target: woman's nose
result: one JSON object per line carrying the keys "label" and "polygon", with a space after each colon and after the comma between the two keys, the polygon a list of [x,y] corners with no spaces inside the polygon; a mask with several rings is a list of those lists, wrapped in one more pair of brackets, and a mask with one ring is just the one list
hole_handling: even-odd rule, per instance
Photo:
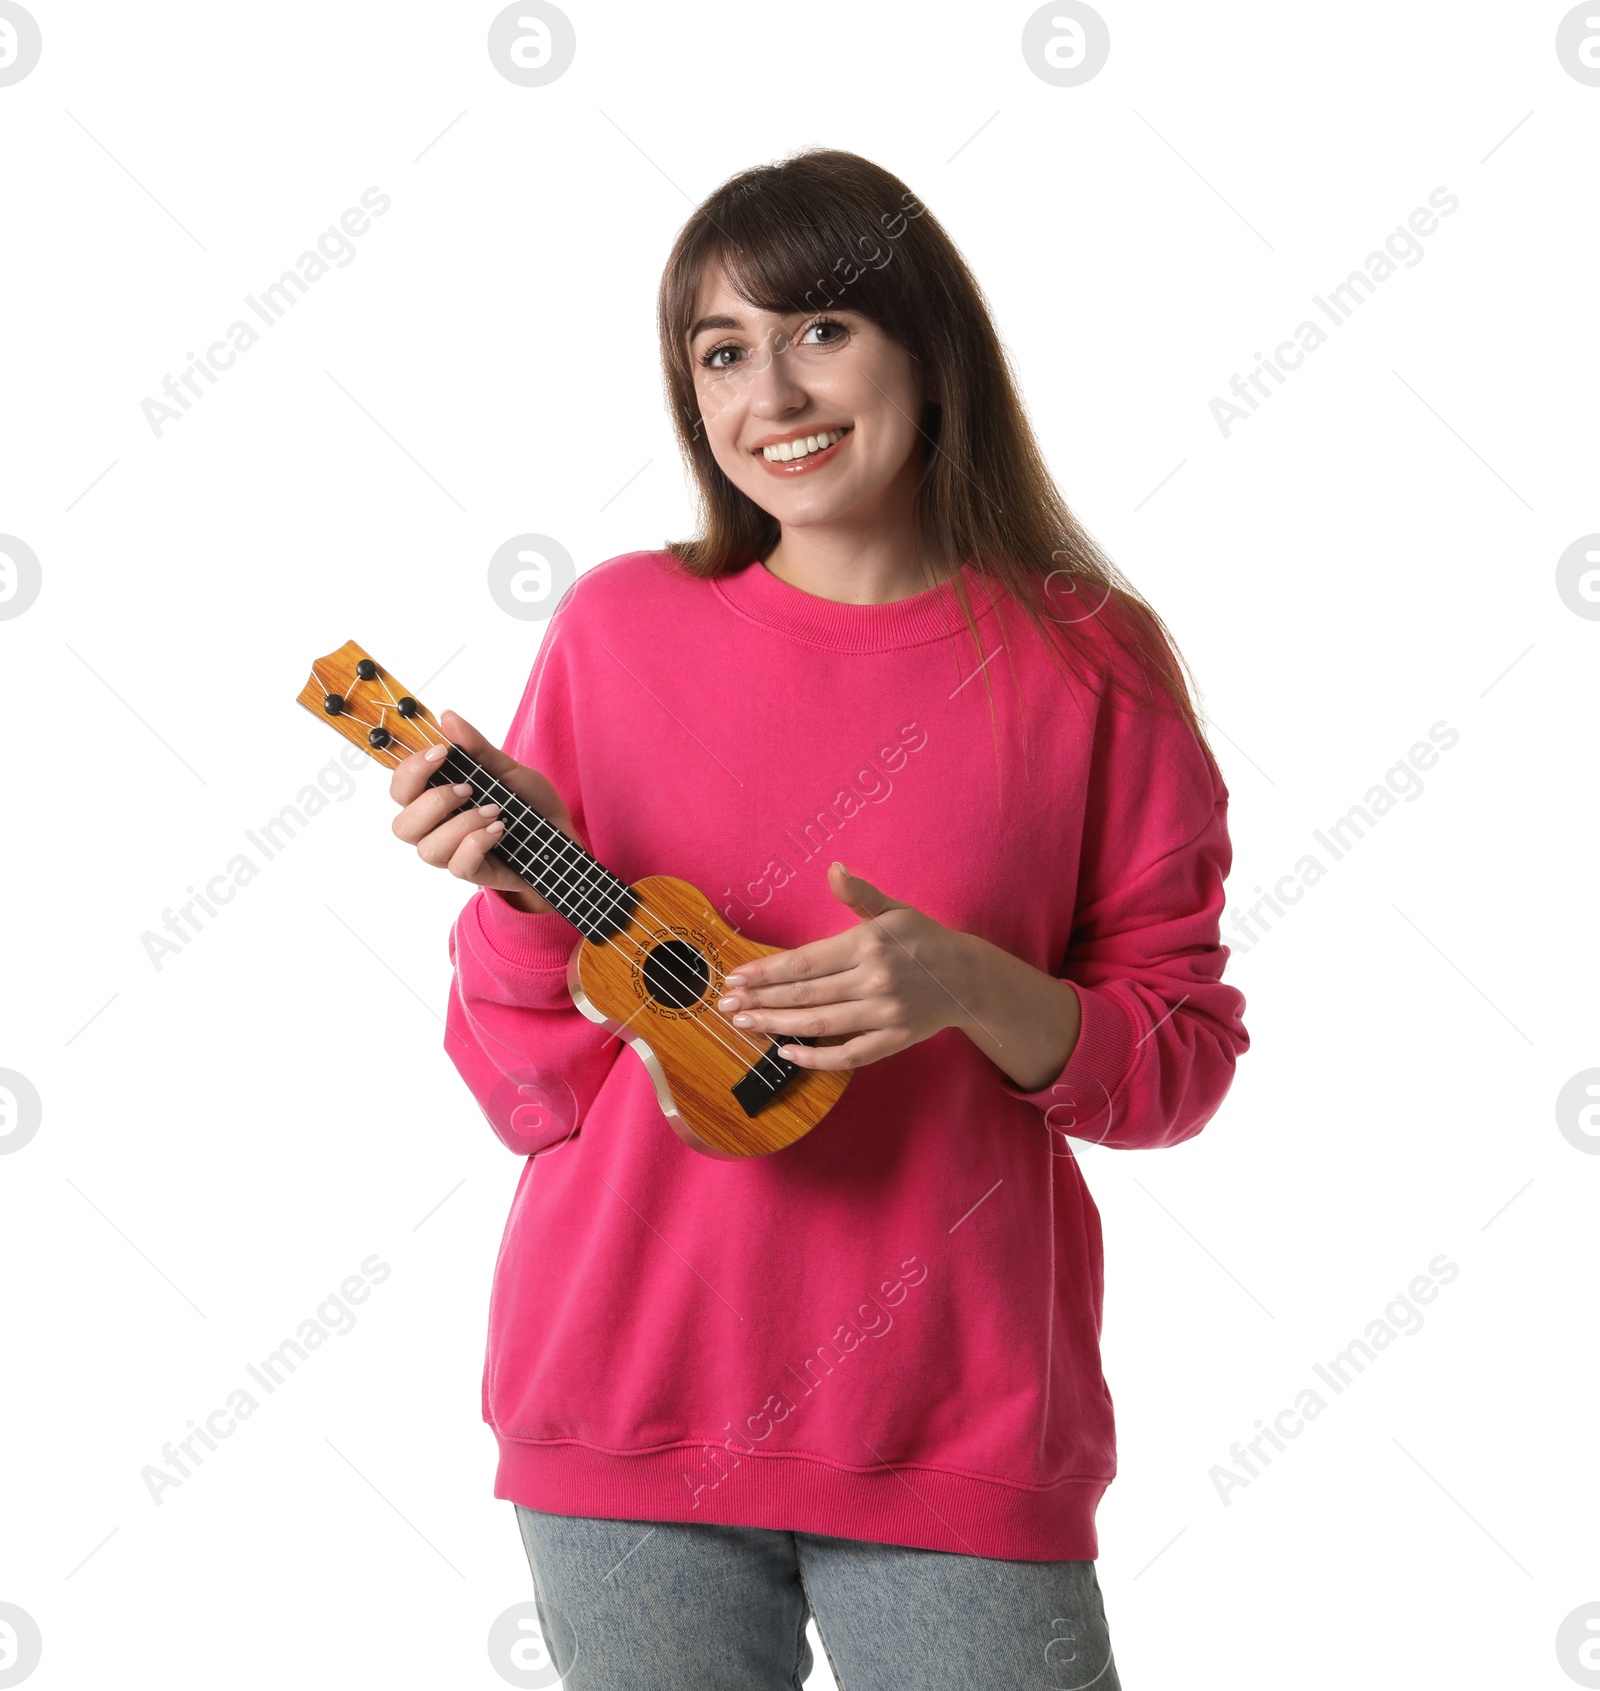
{"label": "woman's nose", "polygon": [[807,397],[803,385],[796,380],[792,363],[782,351],[769,348],[757,355],[748,367],[749,390],[748,399],[751,410],[764,417],[781,415],[803,407]]}

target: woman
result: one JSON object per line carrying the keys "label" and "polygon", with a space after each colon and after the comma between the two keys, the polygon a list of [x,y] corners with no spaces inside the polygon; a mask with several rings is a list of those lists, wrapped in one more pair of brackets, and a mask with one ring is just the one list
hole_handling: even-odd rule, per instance
{"label": "woman", "polygon": [[483,1410],[500,1443],[496,1496],[515,1501],[545,1636],[569,1687],[797,1688],[809,1670],[812,1613],[841,1687],[1118,1687],[1096,1573],[1095,1507],[1115,1471],[1112,1403],[1100,1371],[1102,1236],[1070,1138],[1122,1148],[1169,1146],[1201,1131],[1248,1043],[1217,930],[1230,854],[1224,789],[1164,627],[1077,525],[1043,467],[979,289],[938,222],[893,175],[852,154],[817,149],[730,179],[684,225],[660,285],[661,348],[677,429],[703,501],[698,538],[612,560],[583,574],[553,616],[502,752],[449,712],[444,731],[626,881],[667,872],[699,885],[750,938],[789,949],[729,975],[715,1012],[753,1033],[816,1039],[780,1049],[798,1066],[855,1071],[840,1103],[784,1152],[731,1162],[696,1155],[669,1130],[643,1063],[573,1007],[564,970],[577,936],[491,849],[502,824],[428,779],[422,753],[395,772],[396,833],[426,861],[480,887],[456,922],[446,1048],[505,1144],[527,1158],[494,1274]]}

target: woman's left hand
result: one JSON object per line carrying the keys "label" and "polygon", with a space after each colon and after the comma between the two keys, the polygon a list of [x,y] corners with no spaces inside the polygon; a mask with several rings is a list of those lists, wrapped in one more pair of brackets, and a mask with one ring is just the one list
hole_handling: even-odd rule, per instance
{"label": "woman's left hand", "polygon": [[834,1070],[858,1068],[900,1051],[973,1016],[964,999],[973,991],[976,960],[972,936],[946,927],[911,906],[894,899],[836,862],[829,868],[829,890],[862,920],[839,934],[739,965],[726,979],[728,995],[716,1001],[718,1010],[730,1014],[734,1025],[774,1036],[801,1035],[830,1041],[822,1046],[782,1045],[778,1053],[799,1067]]}

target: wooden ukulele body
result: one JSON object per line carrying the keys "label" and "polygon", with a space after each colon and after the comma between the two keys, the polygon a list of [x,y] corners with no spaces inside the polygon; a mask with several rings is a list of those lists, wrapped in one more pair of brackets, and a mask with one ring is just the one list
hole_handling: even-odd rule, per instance
{"label": "wooden ukulele body", "polygon": [[651,1075],[660,1107],[683,1142],[701,1153],[726,1159],[765,1155],[789,1145],[810,1131],[839,1099],[851,1073],[797,1068],[778,1092],[750,1115],[734,1090],[758,1060],[785,1040],[762,1031],[734,1028],[730,1013],[715,1010],[727,975],[742,963],[786,948],[752,942],[727,925],[701,891],[683,879],[657,875],[632,884],[638,900],[625,928],[610,941],[582,941],[569,959],[568,985],[575,1004],[585,1015],[631,1044]]}

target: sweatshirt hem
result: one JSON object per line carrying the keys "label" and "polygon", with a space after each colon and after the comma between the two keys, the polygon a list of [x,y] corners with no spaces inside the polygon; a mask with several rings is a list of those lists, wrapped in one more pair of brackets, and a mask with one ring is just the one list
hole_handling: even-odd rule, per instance
{"label": "sweatshirt hem", "polygon": [[494,1496],[542,1512],[613,1519],[729,1525],[797,1531],[983,1557],[1016,1560],[1094,1560],[1098,1553],[1095,1513],[1110,1479],[1071,1478],[1037,1488],[918,1466],[853,1471],[799,1456],[772,1454],[739,1456],[717,1444],[691,1445],[634,1454],[603,1451],[577,1442],[519,1442],[494,1430],[500,1449]]}

